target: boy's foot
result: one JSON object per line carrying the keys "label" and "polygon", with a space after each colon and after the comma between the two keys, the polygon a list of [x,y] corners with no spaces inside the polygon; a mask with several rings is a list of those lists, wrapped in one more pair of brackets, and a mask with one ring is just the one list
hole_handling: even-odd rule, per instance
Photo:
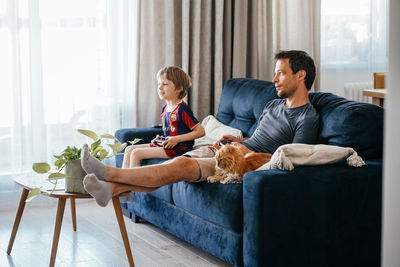
{"label": "boy's foot", "polygon": [[102,181],[98,179],[97,178],[95,174],[91,173],[91,174],[86,175],[83,181],[84,187],[87,192],[92,196],[94,197],[98,205],[105,207],[108,203],[112,197],[112,188],[110,183]]}
{"label": "boy's foot", "polygon": [[104,180],[105,169],[106,167],[101,161],[91,155],[87,144],[85,144],[82,149],[81,156],[81,163],[82,167],[85,171],[87,174],[94,173],[99,180]]}

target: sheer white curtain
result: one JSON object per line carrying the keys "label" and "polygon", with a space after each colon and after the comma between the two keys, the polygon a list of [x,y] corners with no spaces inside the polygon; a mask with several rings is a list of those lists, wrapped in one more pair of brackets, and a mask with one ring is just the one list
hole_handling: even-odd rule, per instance
{"label": "sheer white curtain", "polygon": [[135,84],[137,69],[137,52],[138,1],[86,0],[0,0],[0,153],[0,173],[16,173],[30,170],[32,162],[45,161],[54,161],[52,155],[60,153],[68,144],[78,146],[90,141],[75,130],[79,128],[91,129],[99,133],[113,133],[117,128],[135,126]]}
{"label": "sheer white curtain", "polygon": [[356,0],[352,1],[342,0],[323,0],[321,8],[321,90],[332,92],[339,95],[344,96],[344,89],[345,83],[354,82],[373,82],[373,72],[386,72],[387,56],[387,0]]}
{"label": "sheer white curtain", "polygon": [[278,50],[305,50],[314,60],[315,64],[317,67],[317,75],[312,90],[319,91],[320,87],[320,78],[318,65],[320,65],[320,20],[321,0],[310,0],[306,1],[290,0],[283,1],[279,0],[272,0],[271,11],[270,15],[272,19],[271,24],[272,26],[270,30],[273,34],[272,42],[274,53]]}

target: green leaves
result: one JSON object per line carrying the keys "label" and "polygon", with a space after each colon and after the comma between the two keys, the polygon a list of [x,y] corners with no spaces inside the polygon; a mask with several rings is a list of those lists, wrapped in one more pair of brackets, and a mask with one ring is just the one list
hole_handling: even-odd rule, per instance
{"label": "green leaves", "polygon": [[61,169],[67,162],[69,160],[65,159],[61,159],[57,160],[54,164],[57,168],[57,169]]}
{"label": "green leaves", "polygon": [[68,175],[61,173],[57,172],[55,173],[51,173],[48,177],[48,179],[56,179],[69,177]]}
{"label": "green leaves", "polygon": [[65,159],[70,160],[80,159],[81,151],[83,149],[79,149],[74,146],[70,147],[71,146],[67,146],[67,147],[60,156]]}
{"label": "green leaves", "polygon": [[[82,134],[92,139],[93,143],[90,144],[89,149],[90,153],[95,157],[102,161],[106,158],[114,157],[120,151],[124,149],[128,145],[125,143],[121,143],[117,138],[112,135],[107,133],[100,135],[100,139],[96,133],[90,130],[78,129],[77,131]],[[55,160],[54,165],[56,168],[57,172],[50,172],[51,167],[47,162],[35,163],[32,165],[32,169],[37,173],[43,174],[48,173],[48,178],[50,182],[56,185],[58,180],[69,176],[61,172],[69,161],[73,160],[80,159],[81,155],[81,148],[77,148],[74,146],[67,146],[60,155],[54,155]],[[103,139],[109,139],[117,141],[113,144],[107,144],[112,151],[109,152],[102,144]],[[28,194],[28,199],[40,193],[40,188],[35,188]],[[140,141],[142,139],[135,139],[134,141],[130,141],[131,144],[134,144]]]}
{"label": "green leaves", "polygon": [[45,162],[41,163],[35,163],[32,165],[32,169],[36,172],[41,174],[46,173],[49,171],[50,171],[51,168],[49,164]]}
{"label": "green leaves", "polygon": [[90,146],[91,151],[95,151],[97,147],[101,144],[101,139],[96,140],[98,141],[93,142]]}
{"label": "green leaves", "polygon": [[142,140],[143,139],[136,138],[132,141],[127,141],[132,145],[134,145]]}
{"label": "green leaves", "polygon": [[120,151],[124,149],[127,145],[126,143],[122,144],[119,141],[118,143],[112,144],[108,144],[108,146],[112,149],[113,153],[113,155],[115,155]]}
{"label": "green leaves", "polygon": [[84,135],[85,135],[89,137],[94,141],[98,140],[98,137],[96,133],[92,131],[83,129],[78,129],[77,131]]}
{"label": "green leaves", "polygon": [[28,194],[26,202],[27,202],[31,201],[34,196],[36,196],[41,193],[41,189],[39,188],[33,188]]}
{"label": "green leaves", "polygon": [[119,140],[117,138],[110,134],[103,134],[102,133],[101,138],[112,139],[113,139],[119,142]]}

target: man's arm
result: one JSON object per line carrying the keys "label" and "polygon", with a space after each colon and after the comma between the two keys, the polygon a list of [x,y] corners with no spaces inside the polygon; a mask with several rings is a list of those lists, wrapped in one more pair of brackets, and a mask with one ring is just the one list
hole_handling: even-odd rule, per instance
{"label": "man's arm", "polygon": [[242,142],[248,139],[249,138],[238,138],[231,135],[225,135],[218,141],[227,141],[229,142],[236,147],[237,147],[244,153],[242,154],[246,154],[253,151],[249,149],[240,142]]}

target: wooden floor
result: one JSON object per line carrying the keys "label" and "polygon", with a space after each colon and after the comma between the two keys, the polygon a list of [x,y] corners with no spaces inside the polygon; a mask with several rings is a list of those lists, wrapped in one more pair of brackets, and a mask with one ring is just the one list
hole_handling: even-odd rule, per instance
{"label": "wooden floor", "polygon": [[[119,267],[128,265],[124,248],[113,208],[111,202],[107,207],[101,208],[92,200],[77,200],[76,204],[77,220],[77,231],[73,232],[69,202],[67,202],[60,238],[56,262],[56,266],[114,266]],[[40,196],[26,204],[25,210],[21,222],[14,244],[11,255],[7,255],[6,251],[20,195],[13,190],[0,194],[0,239],[0,266],[48,266],[49,261],[54,228],[56,208],[56,201]],[[226,263],[157,228],[149,223],[134,224],[130,219],[124,218],[128,233],[135,265],[136,267],[146,266],[231,266]]]}

